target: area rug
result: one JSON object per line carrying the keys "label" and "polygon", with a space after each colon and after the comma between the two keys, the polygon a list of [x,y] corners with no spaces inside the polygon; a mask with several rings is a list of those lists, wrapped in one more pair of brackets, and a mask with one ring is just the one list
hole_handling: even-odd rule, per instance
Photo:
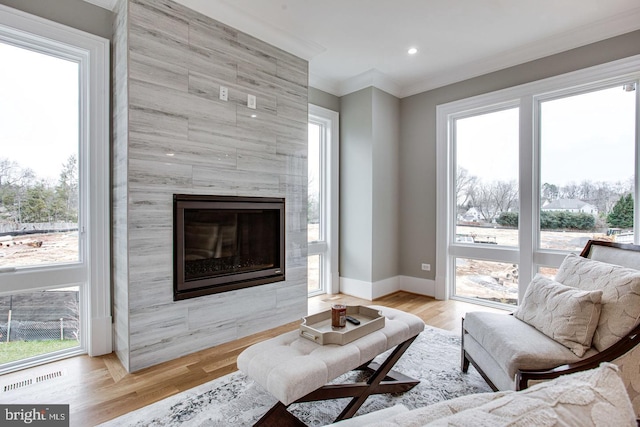
{"label": "area rug", "polygon": [[[240,372],[235,372],[135,411],[100,425],[104,427],[143,426],[211,426],[252,426],[276,401],[267,391]],[[450,332],[427,326],[405,353],[395,366],[395,370],[421,381],[416,387],[406,393],[370,396],[357,413],[362,414],[398,404],[402,404],[411,409],[468,394],[492,391],[472,366],[467,374],[460,372],[460,337]],[[332,423],[350,399],[337,400],[294,404],[289,407],[290,411],[309,426],[322,426]],[[335,382],[361,380],[355,372],[338,377]],[[386,353],[378,357],[382,360],[386,357]]]}

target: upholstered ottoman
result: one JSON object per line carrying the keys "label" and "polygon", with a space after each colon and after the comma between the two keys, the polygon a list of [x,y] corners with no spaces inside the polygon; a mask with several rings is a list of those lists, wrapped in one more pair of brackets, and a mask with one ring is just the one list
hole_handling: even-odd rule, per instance
{"label": "upholstered ottoman", "polygon": [[[384,327],[352,342],[344,345],[321,345],[300,336],[300,332],[296,330],[253,345],[241,353],[237,360],[238,368],[277,398],[280,402],[255,425],[300,425],[286,409],[289,404],[297,402],[349,397],[354,397],[337,419],[351,418],[370,394],[398,392],[406,391],[420,382],[391,371],[392,367],[417,336],[424,328],[424,322],[416,316],[399,310],[380,306],[369,306],[380,311],[386,318]],[[327,386],[328,382],[343,374],[356,369],[372,371],[372,375],[366,383],[344,384]],[[393,347],[397,347],[382,364],[370,362],[377,356]]]}

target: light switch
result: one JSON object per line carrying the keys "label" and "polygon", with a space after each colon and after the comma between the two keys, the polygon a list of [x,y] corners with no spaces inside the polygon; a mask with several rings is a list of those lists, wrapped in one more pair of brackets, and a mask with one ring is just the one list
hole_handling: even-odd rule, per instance
{"label": "light switch", "polygon": [[248,94],[247,103],[248,108],[252,109],[256,109],[257,105],[257,103],[256,96],[254,95]]}

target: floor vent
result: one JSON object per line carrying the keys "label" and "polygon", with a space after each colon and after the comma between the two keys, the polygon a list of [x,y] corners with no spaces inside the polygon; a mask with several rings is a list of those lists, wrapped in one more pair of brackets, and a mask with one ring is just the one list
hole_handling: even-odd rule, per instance
{"label": "floor vent", "polygon": [[50,373],[43,375],[37,376],[36,379],[36,383],[38,383],[52,379],[59,377],[63,375],[62,371],[57,371],[55,372]]}
{"label": "floor vent", "polygon": [[33,384],[33,380],[30,378],[25,380],[6,385],[3,386],[3,392],[6,392],[14,390]]}
{"label": "floor vent", "polygon": [[64,375],[63,371],[55,371],[49,373],[30,377],[25,379],[8,384],[1,385],[2,392],[8,392],[22,388],[34,384],[40,383],[57,378],[61,377]]}

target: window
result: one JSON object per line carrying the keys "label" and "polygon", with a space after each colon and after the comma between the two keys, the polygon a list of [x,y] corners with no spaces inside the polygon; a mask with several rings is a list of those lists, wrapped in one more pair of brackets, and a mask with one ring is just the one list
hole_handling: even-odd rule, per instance
{"label": "window", "polygon": [[537,272],[551,277],[568,252],[579,252],[590,238],[638,243],[638,190],[640,179],[638,164],[640,120],[638,86],[640,75],[640,58],[632,58],[557,77],[444,105],[437,106],[438,200],[438,272],[435,295],[502,307],[517,305],[531,279]]}
{"label": "window", "polygon": [[308,170],[307,224],[308,236],[308,292],[310,296],[326,293],[338,293],[338,287],[338,130],[338,113],[310,104],[309,109]]}
{"label": "window", "polygon": [[0,245],[0,331],[3,343],[0,373],[84,352],[93,355],[111,352],[111,328],[109,286],[108,119],[108,49],[109,41],[5,7],[0,6],[0,99]]}
{"label": "window", "polygon": [[[635,173],[635,115],[636,91],[633,83],[618,85],[582,92],[538,97],[536,106],[539,114],[540,140],[540,185],[539,204],[540,208],[539,229],[540,248],[577,251],[583,248],[587,240],[594,237],[625,242],[634,242],[633,200]],[[623,205],[628,196],[632,202],[630,209],[617,218],[614,208]]]}

